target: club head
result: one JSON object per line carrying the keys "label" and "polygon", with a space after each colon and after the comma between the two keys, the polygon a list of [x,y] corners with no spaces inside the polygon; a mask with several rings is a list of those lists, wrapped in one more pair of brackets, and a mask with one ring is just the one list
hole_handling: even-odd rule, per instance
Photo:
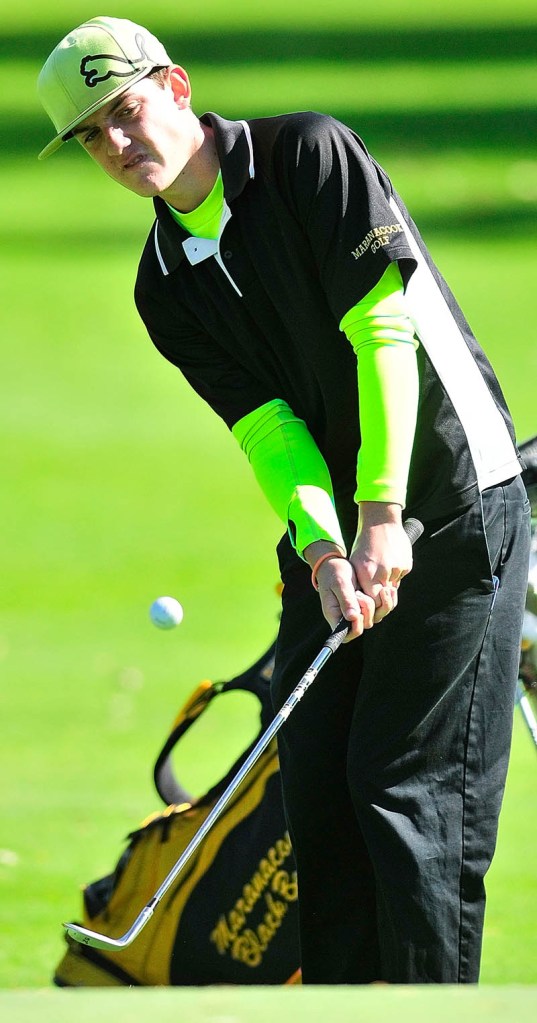
{"label": "club head", "polygon": [[104,950],[117,951],[127,947],[133,939],[128,935],[123,938],[115,939],[98,933],[77,924],[71,923],[63,924],[68,936],[75,941],[81,944],[95,948]]}

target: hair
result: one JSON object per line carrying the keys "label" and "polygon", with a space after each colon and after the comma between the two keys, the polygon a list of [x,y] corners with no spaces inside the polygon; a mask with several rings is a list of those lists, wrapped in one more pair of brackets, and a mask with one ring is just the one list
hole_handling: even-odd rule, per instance
{"label": "hair", "polygon": [[[172,68],[171,64],[166,66],[160,66],[153,68],[146,77],[152,79],[161,89],[165,89],[170,82],[170,72]],[[190,100],[187,105],[191,109]]]}
{"label": "hair", "polygon": [[168,66],[159,66],[152,69],[146,77],[154,80],[160,88],[164,88],[168,84],[170,67]]}

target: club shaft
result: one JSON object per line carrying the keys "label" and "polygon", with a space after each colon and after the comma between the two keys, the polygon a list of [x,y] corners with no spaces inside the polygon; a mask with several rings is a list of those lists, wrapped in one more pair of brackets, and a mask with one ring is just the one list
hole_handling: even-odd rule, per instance
{"label": "club shaft", "polygon": [[528,698],[521,682],[519,680],[518,695],[518,701],[527,727],[535,745],[537,748],[537,722]]}
{"label": "club shaft", "polygon": [[[318,673],[333,652],[331,648],[324,646],[321,650],[300,681],[283,705],[271,724],[263,734],[231,782],[222,794],[153,897],[148,906],[155,907],[173,884],[235,794],[248,774],[259,759],[290,714],[315,679]],[[342,634],[342,640],[349,626],[346,622],[346,627]]]}
{"label": "club shaft", "polygon": [[143,908],[129,930],[120,938],[114,939],[89,930],[76,924],[65,925],[68,935],[80,943],[103,949],[120,950],[131,944],[150,919],[155,909],[172,886],[237,791],[248,774],[315,679],[322,667],[344,639],[350,624],[342,618],[331,635],[267,729],[260,738],[239,770],[218,800],[183,852],[148,903]]}

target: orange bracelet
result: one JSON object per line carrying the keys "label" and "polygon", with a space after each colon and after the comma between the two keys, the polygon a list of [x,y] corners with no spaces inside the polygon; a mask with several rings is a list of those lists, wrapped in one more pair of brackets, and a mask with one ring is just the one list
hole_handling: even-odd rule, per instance
{"label": "orange bracelet", "polygon": [[337,558],[347,560],[345,555],[339,552],[331,551],[324,554],[317,560],[312,569],[311,578],[312,585],[317,592],[319,588],[316,577],[319,568],[324,561],[330,558]]}

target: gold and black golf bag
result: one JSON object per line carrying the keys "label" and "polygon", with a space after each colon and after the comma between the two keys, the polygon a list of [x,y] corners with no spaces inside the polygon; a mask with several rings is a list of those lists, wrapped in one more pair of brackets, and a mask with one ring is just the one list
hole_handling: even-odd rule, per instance
{"label": "gold and black golf bag", "polygon": [[[99,950],[66,939],[69,946],[54,975],[55,984],[66,987],[140,985],[281,984],[298,982],[297,874],[284,818],[276,743],[274,738],[235,796],[139,938],[120,954]],[[274,651],[274,646],[246,672],[225,683],[202,682],[181,710],[156,763],[154,772],[155,786],[167,809],[150,815],[128,838],[128,844],[111,874],[86,886],[83,893],[83,924],[110,936],[120,934],[144,905],[191,840],[250,751],[255,741],[219,783],[198,800],[190,797],[176,779],[171,758],[173,748],[214,698],[234,690],[245,690],[258,696],[261,708],[261,735],[272,715],[269,693]]]}

